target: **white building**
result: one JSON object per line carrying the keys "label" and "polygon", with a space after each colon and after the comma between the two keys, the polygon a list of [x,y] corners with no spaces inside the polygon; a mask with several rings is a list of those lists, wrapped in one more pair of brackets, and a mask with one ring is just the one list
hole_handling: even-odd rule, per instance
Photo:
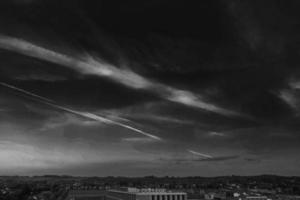
{"label": "white building", "polygon": [[106,195],[106,200],[187,200],[187,194],[183,192],[176,192],[168,191],[164,189],[150,189],[126,188],[127,189],[122,188],[124,189],[113,190],[109,190]]}

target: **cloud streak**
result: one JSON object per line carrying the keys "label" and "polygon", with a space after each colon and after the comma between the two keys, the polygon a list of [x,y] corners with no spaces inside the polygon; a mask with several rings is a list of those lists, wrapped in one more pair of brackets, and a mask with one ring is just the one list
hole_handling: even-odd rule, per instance
{"label": "cloud streak", "polygon": [[211,132],[208,133],[208,134],[213,137],[217,136],[220,137],[224,137],[225,135],[225,134],[221,132],[217,132],[213,131]]}
{"label": "cloud streak", "polygon": [[193,107],[216,113],[227,116],[240,116],[241,114],[231,110],[225,109],[205,101],[202,96],[193,93],[189,91],[174,88],[164,84],[150,80],[134,72],[127,68],[119,68],[103,61],[99,58],[95,58],[87,54],[79,56],[72,56],[54,51],[21,39],[17,38],[0,35],[0,48],[15,52],[32,57],[64,66],[77,71],[83,74],[87,74],[96,75],[102,77],[106,77],[114,81],[133,89],[143,89],[149,91],[166,100],[184,105]]}
{"label": "cloud streak", "polygon": [[212,161],[210,162],[217,161],[225,161],[239,158],[239,156],[237,155],[232,155],[228,156],[221,156],[210,158],[201,159],[193,160],[194,161],[203,162],[208,161],[206,162]]}
{"label": "cloud streak", "polygon": [[39,102],[60,110],[80,116],[85,118],[94,120],[99,122],[103,122],[103,123],[116,125],[133,131],[137,133],[141,134],[150,138],[153,139],[161,141],[162,139],[159,137],[136,128],[129,125],[112,120],[108,118],[93,114],[93,113],[74,110],[63,106],[55,104],[54,101],[51,100],[40,96],[30,92],[11,85],[6,83],[0,82],[0,85],[18,92],[27,95],[35,100]]}
{"label": "cloud streak", "polygon": [[237,155],[230,155],[228,156],[221,156],[210,158],[197,158],[193,159],[185,158],[179,158],[171,159],[161,158],[158,160],[163,161],[174,162],[178,163],[195,162],[217,162],[231,160],[239,158],[239,156]]}

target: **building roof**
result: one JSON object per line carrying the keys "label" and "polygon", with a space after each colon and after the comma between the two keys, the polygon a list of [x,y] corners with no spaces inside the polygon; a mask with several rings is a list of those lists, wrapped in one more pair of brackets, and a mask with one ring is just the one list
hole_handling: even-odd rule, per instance
{"label": "building roof", "polygon": [[112,192],[125,193],[130,194],[147,195],[156,195],[169,194],[186,195],[186,193],[184,192],[173,191],[169,191],[165,189],[157,188],[156,189],[150,188],[141,188],[143,189],[135,188],[119,188],[121,189],[108,190]]}

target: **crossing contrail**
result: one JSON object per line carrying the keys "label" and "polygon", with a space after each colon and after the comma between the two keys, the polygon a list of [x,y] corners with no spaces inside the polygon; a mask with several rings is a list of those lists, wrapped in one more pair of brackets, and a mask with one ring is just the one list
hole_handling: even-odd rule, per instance
{"label": "crossing contrail", "polygon": [[[143,135],[155,140],[162,141],[162,138],[159,137],[141,130],[126,124],[115,121],[105,117],[88,112],[79,111],[63,106],[59,105],[52,100],[41,96],[23,89],[17,87],[0,81],[0,85],[7,88],[26,95],[32,98],[32,99],[41,103],[57,109],[66,112],[89,119],[108,124],[112,124],[115,125],[131,130],[135,132]],[[194,151],[194,150],[187,149],[188,152],[195,155],[200,156],[211,159],[213,157],[209,155]]]}
{"label": "crossing contrail", "polygon": [[153,139],[161,141],[162,139],[159,137],[141,130],[126,124],[115,121],[108,118],[97,115],[89,112],[85,112],[79,111],[62,106],[55,103],[54,101],[44,97],[38,95],[23,89],[14,86],[0,81],[0,85],[18,92],[27,95],[31,97],[35,100],[39,102],[57,109],[70,113],[89,119],[90,119],[108,124],[111,124],[119,126],[133,131]]}

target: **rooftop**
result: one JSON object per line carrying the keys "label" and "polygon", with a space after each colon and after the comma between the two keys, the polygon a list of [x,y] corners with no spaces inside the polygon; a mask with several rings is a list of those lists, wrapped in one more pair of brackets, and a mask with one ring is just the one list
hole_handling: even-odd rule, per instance
{"label": "rooftop", "polygon": [[127,188],[122,188],[111,190],[109,191],[124,193],[142,194],[172,194],[187,194],[183,192],[171,191],[167,190],[163,188],[141,188],[125,187]]}

